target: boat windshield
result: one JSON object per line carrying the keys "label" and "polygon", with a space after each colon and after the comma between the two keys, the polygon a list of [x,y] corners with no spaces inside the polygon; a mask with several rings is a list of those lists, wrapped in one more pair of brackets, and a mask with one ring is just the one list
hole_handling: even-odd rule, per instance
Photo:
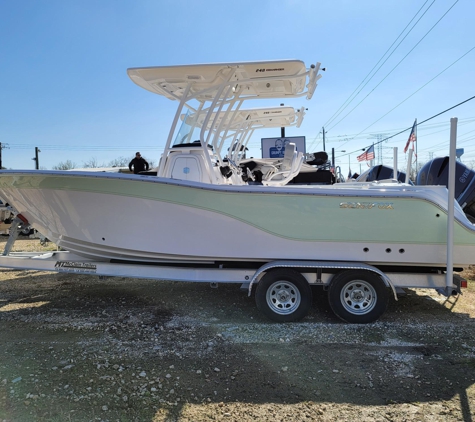
{"label": "boat windshield", "polygon": [[188,110],[186,114],[182,115],[181,118],[182,122],[180,128],[176,134],[173,144],[174,147],[180,145],[196,143],[195,138],[192,134],[195,132],[196,126],[190,125],[190,111]]}

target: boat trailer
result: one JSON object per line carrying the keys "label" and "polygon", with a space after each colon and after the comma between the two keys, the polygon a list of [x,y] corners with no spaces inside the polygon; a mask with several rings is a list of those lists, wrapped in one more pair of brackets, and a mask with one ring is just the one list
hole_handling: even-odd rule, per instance
{"label": "boat trailer", "polygon": [[221,283],[229,283],[240,284],[242,289],[247,291],[249,296],[254,294],[257,307],[265,315],[275,322],[288,322],[300,320],[306,316],[312,305],[312,295],[315,287],[319,286],[327,292],[330,305],[334,313],[341,319],[350,323],[370,323],[378,319],[387,308],[391,292],[395,299],[408,288],[424,288],[435,289],[441,294],[447,297],[461,293],[461,288],[467,286],[467,282],[458,275],[453,275],[452,285],[447,285],[445,272],[384,272],[374,266],[365,263],[340,261],[279,260],[266,263],[258,268],[234,268],[221,265],[213,267],[197,266],[173,266],[161,264],[101,261],[86,258],[67,251],[37,252],[12,252],[12,248],[24,224],[29,223],[20,216],[16,216],[11,229],[10,236],[0,257],[0,267],[14,269],[47,271],[59,273],[69,273],[105,277],[119,277],[196,282],[206,282],[215,288]]}

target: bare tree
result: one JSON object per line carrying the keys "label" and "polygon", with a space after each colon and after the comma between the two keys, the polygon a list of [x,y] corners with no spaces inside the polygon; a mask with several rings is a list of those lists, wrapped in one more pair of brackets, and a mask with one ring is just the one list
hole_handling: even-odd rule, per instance
{"label": "bare tree", "polygon": [[89,160],[84,162],[83,164],[84,168],[93,168],[106,167],[105,163],[99,164],[97,159],[95,157],[91,157]]}
{"label": "bare tree", "polygon": [[[93,157],[83,163],[83,167],[86,168],[114,167],[128,167],[130,160],[129,158],[121,156],[112,160],[107,164],[103,163],[99,163],[97,159]],[[68,170],[73,169],[78,167],[75,163],[70,160],[64,162],[60,162],[58,165],[51,167],[55,170]],[[155,164],[153,160],[148,160],[145,158],[149,164],[150,168],[154,168]]]}
{"label": "bare tree", "polygon": [[119,157],[110,161],[109,163],[109,167],[127,167],[130,160],[126,157],[120,156],[122,157]]}
{"label": "bare tree", "polygon": [[73,169],[77,167],[76,163],[75,163],[70,160],[66,160],[65,162],[61,162],[57,165],[52,167],[54,171],[55,170],[69,170]]}

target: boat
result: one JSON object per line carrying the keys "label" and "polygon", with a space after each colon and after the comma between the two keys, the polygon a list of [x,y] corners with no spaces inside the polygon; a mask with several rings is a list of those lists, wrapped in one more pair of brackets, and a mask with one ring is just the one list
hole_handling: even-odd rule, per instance
{"label": "boat", "polygon": [[[267,160],[251,159],[244,155],[249,133],[256,128],[268,125],[299,124],[304,110],[278,107],[251,111],[242,106],[251,101],[280,101],[293,98],[312,99],[320,77],[320,63],[308,67],[300,60],[271,61],[132,68],[127,71],[132,81],[146,90],[179,102],[156,174],[135,175],[101,172],[26,170],[0,170],[0,195],[21,218],[61,248],[95,261],[216,266],[257,266],[276,260],[307,260],[359,262],[385,269],[394,268],[440,272],[447,270],[447,227],[450,222],[447,188],[443,186],[414,186],[396,181],[380,181],[334,184],[290,183],[305,165],[306,152],[289,143],[283,158]],[[454,216],[453,268],[463,268],[475,262],[475,229],[459,206],[455,203]]]}

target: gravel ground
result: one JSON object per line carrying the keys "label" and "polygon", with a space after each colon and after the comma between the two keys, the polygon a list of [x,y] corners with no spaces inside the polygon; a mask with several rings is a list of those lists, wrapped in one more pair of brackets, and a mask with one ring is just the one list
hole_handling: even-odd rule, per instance
{"label": "gravel ground", "polygon": [[[411,290],[397,301],[392,300],[388,310],[378,322],[365,325],[344,324],[333,315],[322,291],[314,290],[313,308],[308,317],[299,323],[279,324],[270,322],[258,312],[253,299],[235,285],[221,285],[215,290],[206,284],[96,277],[29,271],[0,270],[0,421],[355,421],[473,421],[475,414],[475,283],[471,282],[462,296],[447,299],[429,290]],[[15,244],[17,250],[45,250],[38,241],[22,239]]]}

